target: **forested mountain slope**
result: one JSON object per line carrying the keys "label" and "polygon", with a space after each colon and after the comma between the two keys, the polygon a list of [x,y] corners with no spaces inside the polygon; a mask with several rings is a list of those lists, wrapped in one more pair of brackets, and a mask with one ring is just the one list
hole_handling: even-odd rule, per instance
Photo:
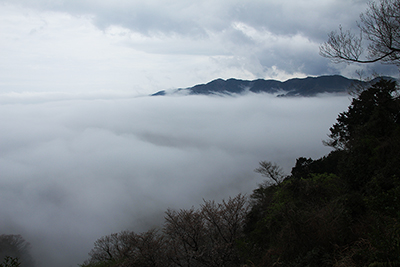
{"label": "forested mountain slope", "polygon": [[[268,80],[260,79],[251,81],[247,80],[229,79],[228,80],[218,79],[212,81],[206,84],[199,84],[189,88],[173,90],[168,90],[159,91],[151,96],[156,96],[182,93],[180,94],[199,95],[221,95],[242,94],[247,92],[276,94],[279,96],[314,96],[323,93],[345,93],[355,87],[365,86],[370,83],[354,79],[349,79],[339,75],[334,75],[332,76],[325,76],[301,78],[290,79],[283,82],[275,80]],[[377,78],[371,82],[375,82],[380,79]]]}

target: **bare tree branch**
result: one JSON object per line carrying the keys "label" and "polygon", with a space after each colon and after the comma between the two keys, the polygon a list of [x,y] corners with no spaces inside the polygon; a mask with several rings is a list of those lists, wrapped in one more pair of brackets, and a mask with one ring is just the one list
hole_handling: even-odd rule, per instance
{"label": "bare tree branch", "polygon": [[[400,0],[380,0],[380,3],[371,2],[367,11],[360,15],[361,22],[357,25],[360,29],[359,36],[349,31],[344,31],[340,25],[339,31],[334,31],[328,34],[328,41],[324,43],[320,47],[320,54],[324,57],[331,59],[334,63],[342,62],[373,63],[379,61],[383,63],[400,65]],[[363,43],[364,39],[368,43]]]}
{"label": "bare tree branch", "polygon": [[267,185],[275,184],[280,185],[283,181],[285,177],[283,170],[283,169],[276,164],[271,162],[263,161],[260,162],[260,167],[254,170],[255,172],[259,173],[263,176],[268,178],[270,179],[266,181]]}

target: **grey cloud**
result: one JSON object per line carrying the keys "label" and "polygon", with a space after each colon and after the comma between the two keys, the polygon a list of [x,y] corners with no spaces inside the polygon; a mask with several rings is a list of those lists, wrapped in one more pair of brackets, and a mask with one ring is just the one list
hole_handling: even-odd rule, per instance
{"label": "grey cloud", "polygon": [[1,2],[19,4],[33,8],[44,10],[53,10],[53,11],[70,13],[74,15],[91,15],[95,23],[99,28],[104,29],[112,25],[118,25],[146,35],[161,33],[167,34],[174,33],[191,36],[204,35],[204,29],[195,20],[196,14],[206,10],[200,10],[192,7],[194,3],[186,1],[178,1],[169,3],[156,1],[92,1],[88,0],[82,1],[36,1],[34,2],[21,0],[13,1],[2,0]]}
{"label": "grey cloud", "polygon": [[[278,35],[292,35],[300,32],[313,38],[322,36],[325,40],[326,31],[336,29],[340,20],[341,24],[354,27],[359,14],[365,10],[367,1],[299,1],[230,1],[171,1],[167,2],[161,1],[92,1],[88,0],[82,1],[37,1],[33,3],[29,1],[19,0],[11,2],[31,6],[36,8],[49,9],[77,14],[92,14],[98,26],[104,28],[110,25],[119,25],[146,34],[153,32],[175,33],[192,36],[206,36],[206,30],[220,32],[229,29],[232,22],[243,22],[257,29],[266,29]],[[2,2],[10,2],[7,0],[2,0]]]}
{"label": "grey cloud", "polygon": [[[167,34],[176,33],[193,37],[200,36],[206,36],[206,32],[195,22],[184,18],[180,19],[179,16],[170,16],[173,15],[164,13],[164,10],[154,9],[151,7],[143,6],[145,7],[134,7],[125,11],[119,10],[114,13],[105,13],[103,10],[99,12],[95,18],[95,22],[99,27],[104,29],[111,25],[119,25],[130,29],[130,30],[139,32],[146,35],[150,35],[159,33]],[[177,10],[176,13],[181,12]]]}
{"label": "grey cloud", "polygon": [[[359,14],[365,10],[368,1],[341,1],[292,1],[288,2],[274,1],[271,5],[268,0],[264,2],[259,6],[254,6],[254,8],[246,10],[247,12],[241,16],[247,19],[245,21],[258,27],[263,27],[278,35],[289,35],[302,34],[308,38],[317,42],[321,42],[325,41],[328,32],[337,29],[339,24],[349,28],[356,28],[356,21],[359,20]],[[253,13],[257,14],[257,9],[261,19],[254,21]],[[264,14],[264,19],[261,18]]]}
{"label": "grey cloud", "polygon": [[[69,75],[73,78],[67,81],[80,81],[93,88],[111,86],[121,80],[121,84],[127,86],[131,71],[136,84],[147,88],[155,79],[160,90],[174,86],[189,86],[220,77],[225,78],[233,77],[242,79],[273,78],[283,79],[300,75],[348,74],[350,69],[345,65],[332,66],[327,59],[320,57],[318,46],[326,40],[328,32],[336,29],[340,23],[347,28],[356,28],[356,21],[360,12],[364,11],[367,1],[274,1],[172,1],[168,2],[162,1],[48,1],[0,0],[9,5],[19,5],[45,11],[34,16],[37,23],[41,16],[48,25],[58,22],[55,15],[49,11],[72,14],[57,26],[68,28],[66,40],[61,41],[64,35],[51,27],[44,28],[42,33],[51,36],[58,34],[50,43],[43,42],[38,34],[29,39],[39,56],[33,62],[31,53],[22,53],[10,58],[23,62],[19,68],[9,68],[3,70],[4,76],[16,75],[17,69],[21,71],[19,85],[14,84],[11,88],[21,91],[28,86],[37,90],[52,90],[51,77],[63,80]],[[272,68],[277,68],[279,73],[286,73],[280,77],[270,76]],[[57,87],[70,91],[66,83],[60,82]],[[49,46],[50,56],[42,52],[45,46]],[[85,24],[87,28],[81,32],[78,24]],[[38,85],[37,80],[45,80],[49,83]],[[27,51],[25,46],[19,41],[20,49]],[[49,73],[48,77],[43,77],[43,69]],[[75,50],[69,50],[68,41]],[[110,66],[110,62],[115,64],[108,68],[98,66]],[[179,78],[182,82],[170,82]],[[47,17],[51,13],[51,19]],[[104,81],[100,81],[99,75]]]}

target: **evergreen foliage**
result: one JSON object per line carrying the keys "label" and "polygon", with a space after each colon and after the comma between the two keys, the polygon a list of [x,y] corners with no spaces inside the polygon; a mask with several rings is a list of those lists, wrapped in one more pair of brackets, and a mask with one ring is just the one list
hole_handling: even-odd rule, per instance
{"label": "evergreen foliage", "polygon": [[359,93],[353,100],[347,112],[340,113],[336,122],[330,129],[329,140],[324,143],[335,149],[328,155],[317,160],[299,158],[292,170],[291,175],[284,180],[280,186],[260,187],[254,191],[252,205],[245,228],[249,244],[257,248],[258,253],[250,256],[256,266],[394,266],[400,263],[400,141],[400,102],[397,85],[393,81],[381,80],[369,88]]}

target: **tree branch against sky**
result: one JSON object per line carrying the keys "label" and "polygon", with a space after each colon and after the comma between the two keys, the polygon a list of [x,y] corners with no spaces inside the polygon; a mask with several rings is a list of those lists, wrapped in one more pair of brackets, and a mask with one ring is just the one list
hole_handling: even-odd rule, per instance
{"label": "tree branch against sky", "polygon": [[328,41],[324,43],[320,46],[320,54],[336,63],[342,62],[353,63],[351,62],[364,63],[369,63],[380,62],[399,66],[400,62],[400,0],[380,0],[380,2],[371,2],[366,12],[360,15],[360,22],[358,26],[360,30],[359,34],[355,34],[350,31],[344,29],[340,26],[338,31],[332,31],[328,36]]}

